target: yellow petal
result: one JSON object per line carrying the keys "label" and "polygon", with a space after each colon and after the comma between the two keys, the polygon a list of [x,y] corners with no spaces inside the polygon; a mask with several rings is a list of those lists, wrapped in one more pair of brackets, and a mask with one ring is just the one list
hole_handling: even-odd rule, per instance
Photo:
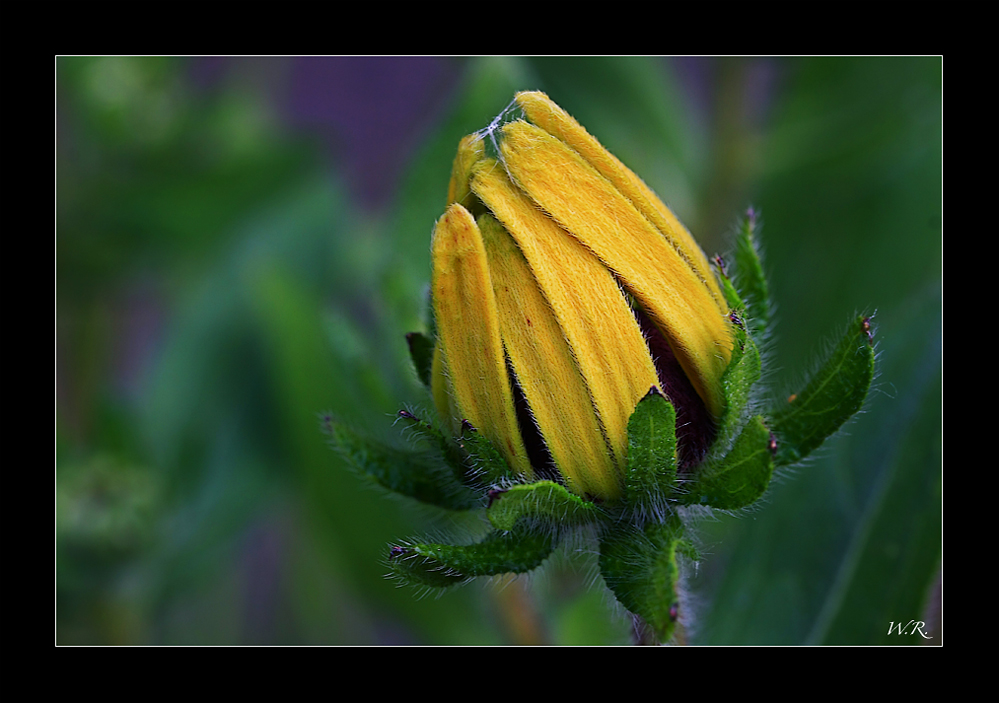
{"label": "yellow petal", "polygon": [[494,218],[487,214],[477,220],[485,245],[493,287],[498,307],[503,344],[509,356],[517,379],[548,449],[561,474],[566,477],[570,489],[581,495],[592,495],[607,499],[618,498],[621,492],[620,480],[590,399],[590,395],[553,312],[542,294],[526,261],[512,238]]}
{"label": "yellow petal", "polygon": [[700,276],[644,215],[606,178],[599,173],[578,153],[539,127],[517,120],[504,126],[501,150],[505,167],[516,182],[540,207],[613,270],[665,334],[685,372],[711,413],[720,415],[723,405],[721,376],[730,359],[732,344],[729,322]]}
{"label": "yellow petal", "polygon": [[458,150],[453,163],[451,178],[449,184],[447,204],[458,203],[471,211],[472,207],[470,197],[469,181],[472,167],[475,163],[484,157],[484,145],[481,137],[477,134],[472,134],[463,138],[459,144]]}
{"label": "yellow petal", "polygon": [[433,277],[432,294],[438,337],[438,346],[442,347],[443,362],[448,370],[453,400],[461,417],[452,419],[467,419],[502,452],[513,470],[529,478],[533,475],[516,419],[513,396],[501,341],[499,322],[483,241],[475,221],[464,207],[453,203],[437,223],[432,244]]}
{"label": "yellow petal", "polygon": [[516,97],[516,101],[530,122],[562,141],[581,156],[599,173],[613,184],[660,232],[694,271],[710,292],[721,313],[726,315],[728,310],[721,290],[705,255],[689,232],[673,213],[638,176],[606,149],[571,116],[542,92],[520,92]]}
{"label": "yellow petal", "polygon": [[658,377],[644,338],[626,299],[611,274],[594,255],[537,208],[531,200],[511,183],[503,169],[494,161],[486,159],[476,164],[471,187],[517,242],[575,357],[612,450],[616,464],[623,473],[627,451],[627,423],[639,400],[654,386],[658,386]]}

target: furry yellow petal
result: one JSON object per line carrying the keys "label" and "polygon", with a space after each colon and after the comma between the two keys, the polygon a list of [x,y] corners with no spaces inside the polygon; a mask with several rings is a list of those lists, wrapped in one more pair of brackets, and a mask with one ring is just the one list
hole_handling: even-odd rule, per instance
{"label": "furry yellow petal", "polygon": [[491,278],[498,308],[503,343],[534,419],[560,474],[566,478],[569,488],[578,494],[599,496],[604,499],[621,497],[621,481],[597,419],[587,386],[551,308],[541,292],[524,256],[501,224],[488,214],[477,219],[488,257]]}
{"label": "furry yellow petal", "polygon": [[531,200],[511,183],[502,167],[494,161],[486,159],[475,165],[471,188],[512,236],[523,254],[567,341],[589,390],[591,400],[607,436],[616,466],[623,472],[627,451],[627,423],[639,400],[654,386],[658,386],[658,376],[643,336],[625,297],[611,273],[594,255],[537,208]]}
{"label": "furry yellow petal", "polygon": [[472,134],[463,138],[459,144],[458,150],[453,163],[451,178],[449,184],[447,204],[458,203],[470,211],[473,206],[470,196],[469,182],[472,168],[476,162],[484,158],[484,145],[480,135]]}
{"label": "furry yellow petal", "polygon": [[554,136],[578,153],[599,173],[608,180],[654,225],[692,269],[709,290],[719,309],[723,314],[727,313],[724,297],[705,255],[690,233],[675,215],[645,183],[610,152],[580,124],[545,94],[536,90],[517,94],[515,102],[523,111],[528,121]]}
{"label": "furry yellow petal", "polygon": [[[454,403],[461,417],[450,417],[452,421],[466,419],[499,449],[513,470],[529,478],[534,475],[519,431],[512,392],[500,335],[500,325],[484,246],[478,226],[468,211],[459,204],[452,204],[436,225],[432,245],[433,276],[432,283],[432,299],[438,333],[438,342]],[[443,414],[453,412],[450,407],[441,407],[442,401],[437,398],[438,410]]]}
{"label": "furry yellow petal", "polygon": [[618,188],[617,184],[599,173],[585,158],[562,141],[539,127],[521,120],[503,126],[500,147],[504,166],[517,185],[548,214],[617,274],[622,284],[637,300],[667,337],[676,356],[694,387],[712,414],[719,416],[723,406],[721,377],[730,359],[733,341],[729,321],[702,277],[654,225]]}

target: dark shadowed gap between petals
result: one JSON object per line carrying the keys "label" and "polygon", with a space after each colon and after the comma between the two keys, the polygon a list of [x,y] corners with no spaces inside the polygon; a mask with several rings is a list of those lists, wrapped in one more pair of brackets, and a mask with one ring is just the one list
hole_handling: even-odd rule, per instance
{"label": "dark shadowed gap between petals", "polygon": [[515,412],[519,429],[530,463],[536,474],[536,478],[564,483],[530,409],[528,402],[516,376],[509,358],[507,358],[507,368],[513,394]]}
{"label": "dark shadowed gap between petals", "polygon": [[667,338],[640,307],[633,304],[633,310],[647,343],[655,365],[662,390],[676,409],[676,424],[678,467],[681,471],[688,471],[704,458],[716,434],[716,427],[713,419],[679,362]]}

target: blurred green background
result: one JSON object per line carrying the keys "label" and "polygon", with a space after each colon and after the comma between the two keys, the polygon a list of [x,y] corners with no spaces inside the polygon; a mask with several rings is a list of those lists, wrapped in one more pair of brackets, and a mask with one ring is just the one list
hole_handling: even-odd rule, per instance
{"label": "blurred green background", "polygon": [[674,208],[709,253],[722,252],[738,215],[751,203],[763,214],[763,239],[779,326],[768,349],[773,397],[787,395],[856,311],[876,311],[879,374],[865,411],[804,466],[782,476],[759,509],[702,523],[703,562],[689,576],[692,644],[915,644],[923,638],[888,633],[891,622],[926,621],[939,639],[942,491],[941,266],[941,59],[347,58],[167,59],[127,58],[57,59],[57,362],[56,483],[57,643],[628,644],[630,626],[603,587],[586,542],[571,544],[538,575],[471,584],[435,598],[384,579],[387,542],[402,537],[481,531],[480,517],[447,515],[386,495],[351,473],[325,444],[317,414],[329,410],[382,438],[400,440],[392,418],[401,407],[430,404],[408,363],[404,333],[422,328],[431,228],[444,207],[451,162],[459,138],[486,125],[520,89],[543,89],[643,178]]}

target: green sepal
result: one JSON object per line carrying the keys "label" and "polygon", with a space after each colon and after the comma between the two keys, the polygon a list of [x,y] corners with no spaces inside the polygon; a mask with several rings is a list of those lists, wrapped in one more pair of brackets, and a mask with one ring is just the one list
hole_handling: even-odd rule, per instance
{"label": "green sepal", "polygon": [[703,505],[726,510],[734,510],[748,506],[760,498],[765,492],[771,480],[774,466],[773,457],[774,444],[772,435],[761,417],[755,417],[747,423],[723,459],[708,463],[698,469],[695,479],[685,487],[688,491],[680,496],[680,502],[686,505]]}
{"label": "green sepal", "polygon": [[485,486],[520,479],[519,475],[514,472],[504,458],[491,442],[466,420],[462,424],[461,434],[455,439],[459,447],[463,450],[472,481],[477,484]]}
{"label": "green sepal", "polygon": [[718,437],[725,438],[730,437],[738,427],[751,394],[752,388],[761,376],[761,358],[757,347],[738,312],[733,311],[737,322],[733,321],[734,338],[735,344],[730,362],[722,377],[722,383],[725,402],[725,406],[718,425]]}
{"label": "green sepal", "polygon": [[720,257],[716,257],[714,261],[718,269],[718,280],[720,284],[724,298],[730,310],[739,311],[741,315],[746,306],[739,292],[729,277],[724,262]]}
{"label": "green sepal", "polygon": [[361,435],[347,425],[327,416],[324,420],[324,429],[330,438],[330,444],[354,468],[389,490],[408,496],[425,503],[451,510],[467,510],[479,507],[481,503],[479,495],[462,484],[441,456],[434,453],[400,449]]}
{"label": "green sepal", "polygon": [[654,386],[645,397],[639,401],[629,420],[628,427],[629,444],[625,480],[626,500],[633,505],[643,507],[653,507],[658,505],[673,492],[677,461],[677,452],[675,428],[676,414],[673,404]]}
{"label": "green sepal", "polygon": [[[760,379],[762,366],[760,354],[750,329],[746,304],[726,272],[724,262],[720,257],[716,257],[715,262],[718,268],[718,279],[730,311],[728,316],[732,326],[734,344],[731,359],[722,377],[723,393],[725,405],[718,423],[718,438],[729,438],[741,425],[744,411],[750,398],[753,385]],[[740,242],[745,230],[745,221],[740,231]]]}
{"label": "green sepal", "polygon": [[489,440],[482,435],[467,421],[463,422],[460,435],[452,440],[446,436],[429,421],[424,420],[412,412],[404,410],[399,412],[399,417],[406,422],[414,436],[428,443],[439,451],[452,470],[457,479],[470,488],[479,492],[500,482],[514,480],[519,478],[509,467],[507,462]]}
{"label": "green sepal", "polygon": [[431,388],[432,364],[435,345],[433,339],[419,332],[410,332],[406,336],[410,356],[420,381],[428,390]]}
{"label": "green sepal", "polygon": [[748,328],[752,336],[762,340],[770,321],[770,311],[769,288],[764,272],[759,251],[757,218],[754,210],[750,208],[741,222],[737,234],[734,252],[734,269],[735,281],[745,305]]}
{"label": "green sepal", "polygon": [[551,532],[520,530],[513,532],[492,532],[480,542],[466,546],[426,543],[391,546],[388,563],[393,574],[409,584],[437,587],[447,587],[457,585],[476,577],[512,573],[526,573],[540,566],[550,555],[554,548],[555,538]]}
{"label": "green sepal", "polygon": [[667,642],[673,635],[680,609],[678,590],[679,570],[676,559],[678,548],[685,550],[682,525],[677,517],[673,516],[664,523],[649,521],[642,528],[621,522],[601,537],[599,565],[604,581],[622,605],[634,614],[639,616],[650,626],[661,644]]}
{"label": "green sepal", "polygon": [[432,423],[423,419],[410,411],[403,410],[398,413],[400,420],[406,422],[411,437],[424,442],[437,451],[450,468],[455,479],[468,488],[480,494],[485,487],[484,483],[481,479],[481,471],[477,468],[478,460],[471,457],[462,445],[448,437]]}
{"label": "green sepal", "polygon": [[520,518],[538,518],[563,526],[575,526],[593,522],[602,518],[603,514],[596,505],[570,492],[560,484],[547,480],[529,484],[518,484],[504,490],[494,490],[489,493],[490,503],[486,513],[493,527],[500,530],[511,530]]}
{"label": "green sepal", "polygon": [[450,453],[460,461],[456,445],[449,440],[438,428],[412,411],[402,410],[398,412],[399,421],[404,423],[408,431],[409,438],[426,443],[444,453]]}
{"label": "green sepal", "polygon": [[810,454],[859,410],[865,399],[874,375],[875,358],[871,317],[860,315],[852,322],[847,332],[802,391],[792,396],[780,407],[770,413],[770,426],[777,438],[777,452],[775,461],[778,466],[796,463]]}
{"label": "green sepal", "polygon": [[676,545],[676,553],[685,557],[695,563],[701,561],[701,556],[700,552],[694,544],[687,539],[680,539]]}

